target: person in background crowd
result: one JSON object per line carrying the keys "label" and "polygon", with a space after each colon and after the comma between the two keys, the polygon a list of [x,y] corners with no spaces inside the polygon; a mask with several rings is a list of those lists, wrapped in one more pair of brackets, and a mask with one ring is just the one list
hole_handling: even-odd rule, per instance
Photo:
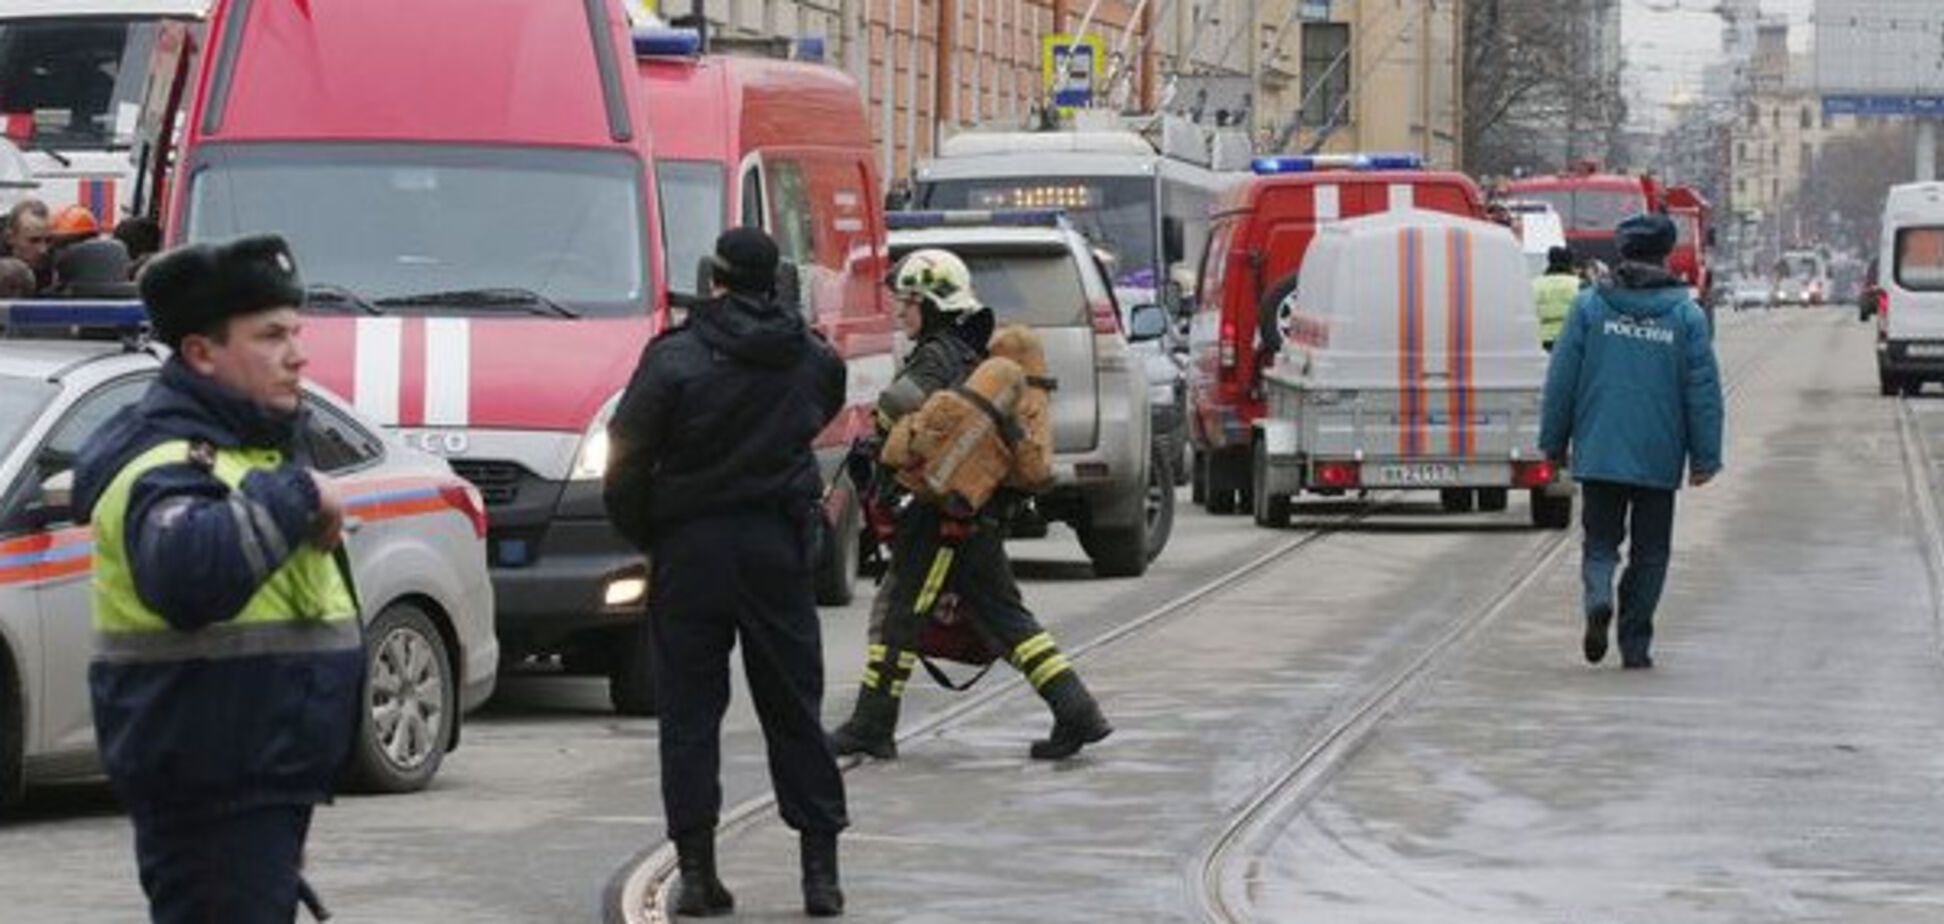
{"label": "person in background crowd", "polygon": [[761,229],[737,228],[720,235],[711,261],[714,295],[646,349],[608,427],[612,448],[603,496],[618,532],[648,555],[663,802],[681,873],[674,906],[681,916],[715,916],[733,911],[735,900],[716,874],[715,837],[721,807],[720,724],[729,699],[731,650],[740,639],[747,680],[763,730],[781,815],[799,835],[804,908],[812,916],[839,916],[845,903],[838,876],[838,835],[848,824],[844,782],[820,724],[825,669],[813,586],[823,482],[812,447],[814,439],[845,405],[847,368],[831,347],[809,329],[800,310],[778,294],[780,258],[776,243]]}
{"label": "person in background crowd", "polygon": [[24,262],[35,274],[37,292],[51,282],[50,248],[53,242],[53,235],[50,227],[51,215],[47,206],[38,199],[23,199],[6,213],[5,255]]}
{"label": "person in background crowd", "polygon": [[[1625,669],[1650,669],[1655,614],[1670,562],[1675,495],[1684,477],[1695,488],[1709,483],[1722,468],[1723,400],[1707,320],[1684,283],[1664,268],[1678,232],[1665,215],[1641,215],[1622,221],[1615,234],[1622,260],[1608,280],[1580,295],[1553,350],[1544,396],[1540,448],[1554,461],[1567,462],[1582,490],[1585,539],[1583,559],[1584,658],[1596,664],[1606,656],[1610,625],[1618,615],[1618,643]],[[1615,600],[1614,580],[1623,540],[1628,541],[1628,560]]]}
{"label": "person in background crowd", "polygon": [[36,279],[32,269],[24,261],[11,257],[0,257],[0,299],[8,300],[30,298],[36,294]]}
{"label": "person in background crowd", "polygon": [[1572,252],[1566,247],[1555,246],[1548,250],[1548,264],[1544,274],[1534,279],[1532,284],[1542,346],[1550,352],[1573,304],[1584,284],[1579,275]]}
{"label": "person in background crowd", "polygon": [[152,256],[160,250],[163,236],[159,222],[149,216],[133,216],[118,223],[110,234],[125,247],[131,263],[131,273],[138,273]]}

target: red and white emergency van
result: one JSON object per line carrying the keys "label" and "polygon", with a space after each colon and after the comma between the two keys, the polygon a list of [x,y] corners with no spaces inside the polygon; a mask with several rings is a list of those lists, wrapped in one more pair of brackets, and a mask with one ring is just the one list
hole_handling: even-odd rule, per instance
{"label": "red and white emergency van", "polygon": [[180,101],[180,151],[174,151],[174,114],[151,119],[149,180],[168,179],[167,230],[174,243],[274,230],[291,240],[310,288],[306,336],[310,376],[415,446],[441,455],[483,492],[491,521],[487,551],[497,599],[496,632],[508,658],[558,654],[569,669],[608,673],[614,706],[627,714],[652,712],[653,698],[643,628],[647,575],[640,557],[609,527],[601,498],[608,419],[644,346],[666,319],[660,218],[648,110],[635,72],[635,43],[622,0],[485,4],[461,0],[217,0],[202,42],[189,33],[170,45],[183,60],[157,63],[156,74],[180,73],[186,88],[150,87],[149,99]]}
{"label": "red and white emergency van", "polygon": [[848,409],[820,437],[816,446],[828,484],[826,515],[832,527],[818,572],[818,598],[827,606],[850,603],[860,554],[861,510],[840,463],[852,439],[872,433],[871,406],[895,374],[894,346],[895,318],[883,282],[888,269],[882,197],[863,97],[853,79],[837,69],[802,62],[698,54],[696,33],[673,30],[637,33],[638,69],[651,124],[666,126],[656,137],[656,172],[665,229],[669,289],[676,311],[690,298],[706,294],[699,266],[723,228],[735,225],[763,227],[774,236],[784,259],[794,267],[805,316],[848,361]]}
{"label": "red and white emergency van", "polygon": [[1251,508],[1253,428],[1264,412],[1263,370],[1274,344],[1280,343],[1278,324],[1287,320],[1305,254],[1318,228],[1340,220],[1397,210],[1422,209],[1477,219],[1484,216],[1484,200],[1476,184],[1463,174],[1425,169],[1416,154],[1263,157],[1254,160],[1254,176],[1228,193],[1217,207],[1201,264],[1190,336],[1189,400],[1191,441],[1194,449],[1193,497],[1211,512],[1227,514]]}
{"label": "red and white emergency van", "polygon": [[1633,216],[1663,210],[1662,190],[1652,177],[1604,173],[1597,161],[1576,161],[1565,173],[1519,179],[1507,184],[1508,195],[1514,198],[1536,200],[1549,203],[1564,220],[1568,245],[1579,260],[1596,259],[1610,266],[1620,262],[1614,233],[1620,221]]}

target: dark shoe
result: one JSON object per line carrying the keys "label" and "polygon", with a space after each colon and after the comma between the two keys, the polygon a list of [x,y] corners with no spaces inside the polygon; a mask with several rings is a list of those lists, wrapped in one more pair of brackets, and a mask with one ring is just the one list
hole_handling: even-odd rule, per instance
{"label": "dark shoe", "polygon": [[1622,669],[1635,670],[1650,669],[1655,665],[1651,656],[1644,653],[1636,656],[1629,656],[1623,655]]}
{"label": "dark shoe", "polygon": [[675,896],[675,913],[680,916],[697,917],[721,916],[734,911],[734,898],[716,875],[714,830],[681,836],[677,841],[678,859],[680,875]]}
{"label": "dark shoe", "polygon": [[1075,673],[1070,668],[1051,680],[1041,692],[1054,713],[1055,725],[1049,737],[1032,743],[1029,753],[1034,760],[1062,760],[1075,756],[1083,746],[1101,741],[1110,735],[1113,729],[1100,710],[1098,704]]}
{"label": "dark shoe", "polygon": [[802,883],[805,913],[811,917],[829,917],[842,916],[844,909],[844,896],[839,884],[837,849],[837,835],[805,832],[800,835]]}
{"label": "dark shoe", "polygon": [[865,754],[881,760],[891,760],[897,757],[895,734],[900,701],[874,688],[866,687],[860,689],[852,717],[828,735],[829,744],[834,754],[840,757],[856,754]]}
{"label": "dark shoe", "polygon": [[1606,604],[1602,604],[1593,608],[1586,618],[1586,628],[1583,640],[1583,654],[1588,663],[1597,664],[1603,660],[1608,648],[1608,634],[1614,615],[1612,607]]}

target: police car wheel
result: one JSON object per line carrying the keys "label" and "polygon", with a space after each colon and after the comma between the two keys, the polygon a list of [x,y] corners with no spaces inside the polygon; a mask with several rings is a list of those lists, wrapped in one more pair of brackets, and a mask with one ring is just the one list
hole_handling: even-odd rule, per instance
{"label": "police car wheel", "polygon": [[451,724],[456,718],[455,684],[448,650],[431,617],[417,605],[401,602],[386,607],[366,630],[367,663],[362,712],[353,768],[353,781],[360,790],[384,793],[412,792],[424,788],[436,774],[451,736]]}
{"label": "police car wheel", "polygon": [[1171,452],[1157,444],[1151,463],[1144,511],[1147,518],[1147,558],[1152,563],[1166,547],[1172,532],[1176,486]]}

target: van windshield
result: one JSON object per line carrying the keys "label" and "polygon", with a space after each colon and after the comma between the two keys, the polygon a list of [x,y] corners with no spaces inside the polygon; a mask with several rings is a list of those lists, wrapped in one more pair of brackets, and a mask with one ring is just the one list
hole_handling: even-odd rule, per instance
{"label": "van windshield", "polygon": [[1568,231],[1582,233],[1613,232],[1621,221],[1647,211],[1644,195],[1638,191],[1613,189],[1576,189],[1556,188],[1544,190],[1522,190],[1517,194],[1522,198],[1548,203],[1557,212]]}
{"label": "van windshield", "polygon": [[0,23],[0,113],[32,115],[34,135],[28,146],[58,149],[96,149],[128,146],[136,130],[147,70],[159,26],[151,21],[88,18],[84,20],[38,20]]}
{"label": "van windshield", "polygon": [[1897,232],[1895,244],[1895,278],[1898,285],[1907,290],[1932,292],[1944,291],[1944,226],[1905,227]]}
{"label": "van windshield", "polygon": [[[188,241],[221,239],[249,233],[277,232],[289,239],[307,284],[341,287],[372,303],[449,293],[524,290],[581,315],[618,316],[644,314],[649,301],[640,161],[621,152],[579,150],[411,145],[297,143],[204,147],[191,167],[185,228]],[[475,298],[423,298],[408,310],[421,314],[470,314],[506,307]]]}
{"label": "van windshield", "polygon": [[727,206],[725,195],[725,170],[714,162],[664,160],[657,163],[657,181],[661,204],[665,253],[664,263],[670,292],[691,295],[707,295],[698,290],[700,261],[712,252],[714,243],[723,230]]}
{"label": "van windshield", "polygon": [[1116,258],[1118,280],[1144,279],[1152,286],[1160,261],[1156,212],[1157,184],[1151,177],[1061,177],[1011,178],[945,179],[928,181],[918,193],[918,208],[943,210],[1064,209],[1092,244],[1110,250]]}

